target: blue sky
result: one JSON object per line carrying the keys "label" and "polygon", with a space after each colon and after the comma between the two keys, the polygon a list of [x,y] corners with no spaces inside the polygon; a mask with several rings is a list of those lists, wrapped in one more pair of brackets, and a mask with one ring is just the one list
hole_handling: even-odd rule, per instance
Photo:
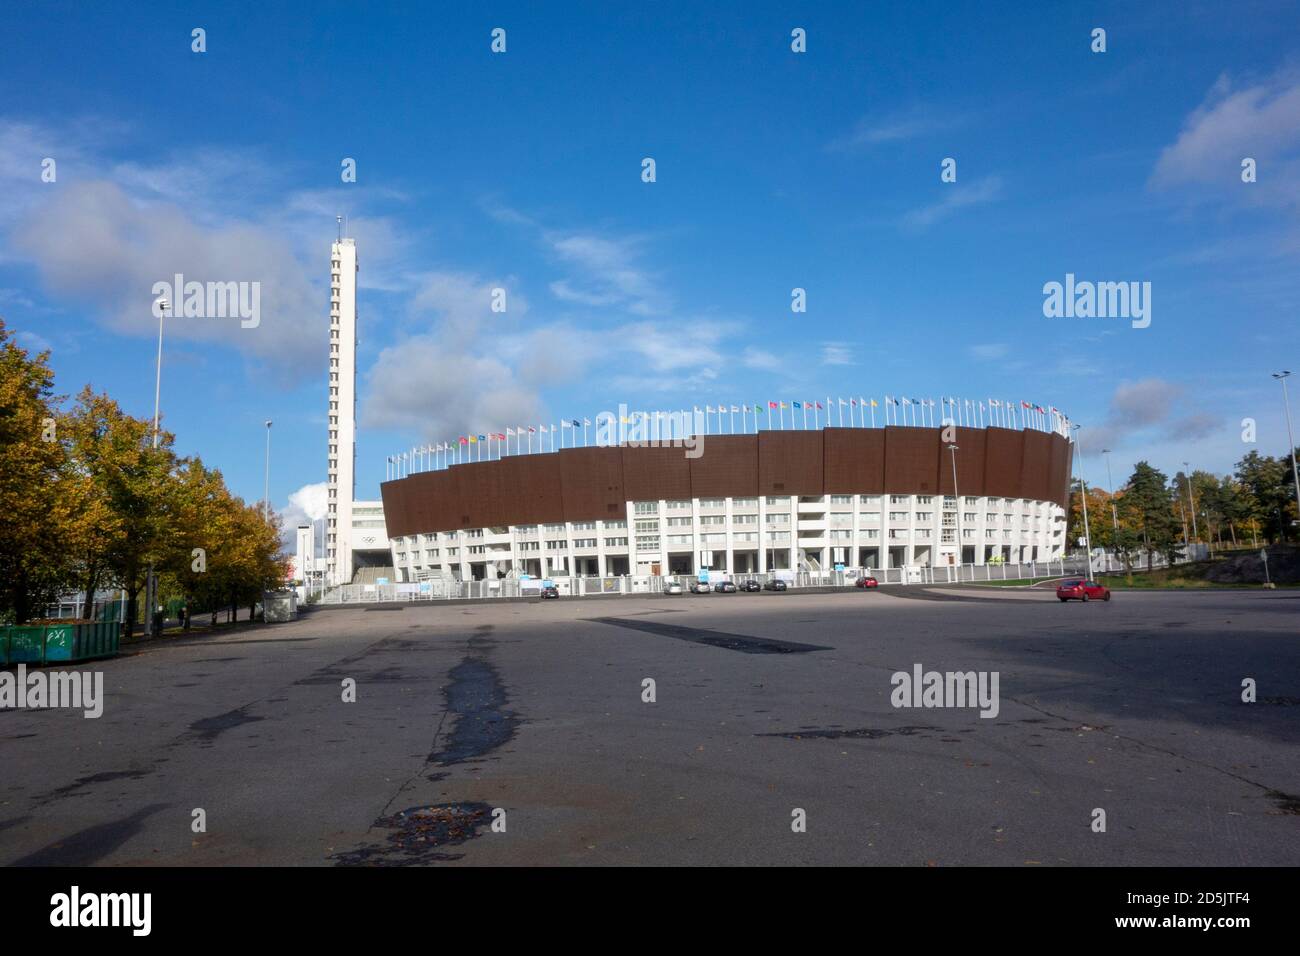
{"label": "blue sky", "polygon": [[[92,383],[143,417],[152,414],[155,320],[149,311],[152,283],[182,270],[189,279],[261,281],[264,319],[256,330],[223,320],[169,321],[161,406],[182,454],[198,453],[248,499],[261,498],[264,419],[275,419],[271,498],[294,521],[324,473],[328,246],[344,213],[361,256],[359,497],[377,497],[386,455],[410,444],[612,410],[883,394],[1017,398],[1061,407],[1084,426],[1085,476],[1104,484],[1100,445],[1111,446],[1117,479],[1142,457],[1171,472],[1184,462],[1223,472],[1251,448],[1278,455],[1286,445],[1279,390],[1268,372],[1300,364],[1300,70],[1296,3],[988,4],[746,3],[440,5],[420,10],[369,4],[19,5],[10,9],[0,51],[0,313],[28,346],[49,347],[63,393]],[[1069,273],[1086,280],[1151,282],[1153,320],[1044,318],[1042,286]],[[507,289],[507,314],[490,312],[491,288]],[[790,312],[792,288],[807,289],[808,313]],[[1257,159],[1258,182],[1241,183],[1240,160]],[[489,52],[492,28],[506,29],[507,53]],[[1106,28],[1107,52],[1090,52],[1092,28]],[[807,53],[790,51],[792,28],[807,30]],[[357,183],[340,181],[343,157],[357,160]],[[939,181],[944,157],[957,159],[957,182]],[[206,29],[207,53],[191,52],[192,28]],[[1245,417],[1258,421],[1258,444],[1241,441]],[[41,182],[42,158],[57,160],[57,182]],[[656,159],[657,182],[641,182],[642,158]]]}

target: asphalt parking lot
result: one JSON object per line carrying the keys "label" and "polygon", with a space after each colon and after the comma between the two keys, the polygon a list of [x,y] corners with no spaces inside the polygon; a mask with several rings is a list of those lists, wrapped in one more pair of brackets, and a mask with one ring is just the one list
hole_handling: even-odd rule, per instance
{"label": "asphalt parking lot", "polygon": [[[826,594],[719,594],[315,611],[295,623],[138,648],[128,656],[88,665],[104,672],[104,714],[95,720],[71,710],[0,710],[5,772],[0,780],[0,862],[10,865],[419,865],[723,864],[972,865],[1296,865],[1300,856],[1300,592],[1121,592],[1110,603],[1059,604],[1050,592],[914,587]],[[991,719],[971,707],[894,708],[891,675],[922,670],[998,673],[1000,705]],[[1257,702],[1241,702],[1244,678],[1257,681]],[[343,701],[346,679],[356,681],[356,702]],[[1106,832],[1094,832],[1095,810],[1105,810]]]}

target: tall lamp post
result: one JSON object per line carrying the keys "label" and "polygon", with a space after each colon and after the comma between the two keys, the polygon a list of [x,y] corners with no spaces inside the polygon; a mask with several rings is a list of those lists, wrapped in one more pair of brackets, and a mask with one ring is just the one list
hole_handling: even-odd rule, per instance
{"label": "tall lamp post", "polygon": [[1117,552],[1118,533],[1117,508],[1114,500],[1113,483],[1113,479],[1111,471],[1110,457],[1111,449],[1103,449],[1102,453],[1106,461],[1108,484],[1107,489],[1112,512],[1112,523],[1113,531],[1112,548]]}
{"label": "tall lamp post", "polygon": [[1197,526],[1194,497],[1190,480],[1190,464],[1184,460],[1185,471],[1184,473],[1189,499],[1189,510],[1191,514],[1192,522],[1192,532],[1194,541],[1199,539],[1199,534]]}
{"label": "tall lamp post", "polygon": [[1295,444],[1292,432],[1292,426],[1289,405],[1289,398],[1287,392],[1286,379],[1291,373],[1288,369],[1278,373],[1272,373],[1273,377],[1281,382],[1283,390],[1287,425],[1288,441],[1293,477],[1297,498],[1297,508],[1300,509],[1300,475],[1297,471],[1295,452]]}
{"label": "tall lamp post", "polygon": [[959,447],[955,444],[948,444],[947,448],[950,452],[952,463],[952,467],[954,491],[954,496],[956,507],[956,543],[958,576],[960,580],[960,568],[963,562],[963,543],[961,529],[961,502],[958,488],[957,471],[955,461],[955,454]]}
{"label": "tall lamp post", "polygon": [[[169,299],[161,297],[155,301],[154,310],[159,320],[159,330],[156,363],[155,402],[152,447],[157,450],[160,440],[160,400],[161,370],[164,324],[164,318],[170,307]],[[153,624],[157,585],[152,561],[148,569],[146,583],[146,600],[144,630],[145,636],[153,636]]]}
{"label": "tall lamp post", "polygon": [[[1092,558],[1091,549],[1086,482],[1082,474],[1082,467],[1080,467],[1080,480],[1083,503],[1083,514],[1085,534],[1085,545],[1087,552],[1087,577],[1091,580],[1091,562]],[[1080,465],[1082,465],[1081,432],[1081,426],[1074,423],[1071,427],[1077,431],[1076,440],[1076,446],[1079,450]]]}
{"label": "tall lamp post", "polygon": [[266,434],[265,470],[264,485],[264,521],[269,519],[269,464],[271,437],[271,428],[273,423],[270,419],[265,421]]}

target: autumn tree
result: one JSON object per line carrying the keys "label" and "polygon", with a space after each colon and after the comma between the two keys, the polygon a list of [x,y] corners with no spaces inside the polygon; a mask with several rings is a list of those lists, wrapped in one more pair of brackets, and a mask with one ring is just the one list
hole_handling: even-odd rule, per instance
{"label": "autumn tree", "polygon": [[61,545],[72,506],[62,489],[68,463],[59,437],[52,372],[48,365],[49,352],[41,352],[33,357],[16,343],[0,318],[0,616],[23,623],[67,586],[73,574],[72,563]]}

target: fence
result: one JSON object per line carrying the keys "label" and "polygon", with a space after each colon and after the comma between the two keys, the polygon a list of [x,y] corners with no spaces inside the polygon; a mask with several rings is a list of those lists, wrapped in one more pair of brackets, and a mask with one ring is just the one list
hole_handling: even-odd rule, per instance
{"label": "fence", "polygon": [[[852,588],[865,573],[875,576],[881,585],[969,583],[1051,577],[1085,573],[1083,558],[1049,562],[876,569],[847,569],[843,571],[786,571],[771,573],[710,575],[710,581],[729,580],[739,584],[754,580],[763,586],[775,577],[784,580],[790,588],[830,587]],[[327,591],[316,603],[322,605],[429,602],[537,597],[540,581],[506,578],[496,580],[462,581],[439,579],[413,583],[344,585]],[[696,574],[666,576],[571,577],[559,576],[550,579],[562,596],[591,597],[631,594],[662,594],[666,582],[674,581],[688,587],[698,581]]]}

